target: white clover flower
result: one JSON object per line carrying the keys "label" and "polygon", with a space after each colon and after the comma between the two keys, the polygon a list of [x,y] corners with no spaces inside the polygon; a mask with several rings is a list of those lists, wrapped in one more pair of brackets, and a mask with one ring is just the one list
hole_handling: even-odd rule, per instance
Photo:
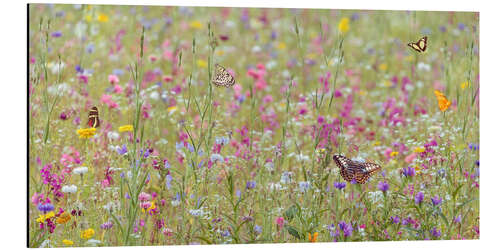
{"label": "white clover flower", "polygon": [[77,167],[79,168],[75,168],[73,171],[74,174],[81,174],[81,175],[86,173],[88,172],[88,168],[86,167]]}
{"label": "white clover flower", "polygon": [[107,134],[107,137],[111,140],[118,140],[120,137],[118,132],[113,131],[109,131]]}
{"label": "white clover flower", "polygon": [[215,162],[219,161],[220,162],[224,162],[224,158],[219,154],[213,154],[210,156],[210,160],[215,163]]}
{"label": "white clover flower", "polygon": [[101,243],[101,241],[99,240],[93,239],[89,239],[86,243],[86,244],[94,247]]}
{"label": "white clover flower", "polygon": [[156,91],[154,91],[150,93],[150,98],[154,100],[158,100],[160,98],[160,94]]}
{"label": "white clover flower", "polygon": [[291,172],[286,171],[282,173],[280,181],[281,183],[286,184],[291,182],[291,178],[293,173]]}
{"label": "white clover flower", "polygon": [[66,185],[62,187],[62,192],[65,193],[76,193],[77,191],[77,186],[73,185],[67,186],[69,185]]}

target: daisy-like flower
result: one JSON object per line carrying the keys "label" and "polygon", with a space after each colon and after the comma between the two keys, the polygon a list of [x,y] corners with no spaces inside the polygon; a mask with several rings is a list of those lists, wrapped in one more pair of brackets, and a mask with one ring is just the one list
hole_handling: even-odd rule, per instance
{"label": "daisy-like flower", "polygon": [[69,246],[73,245],[74,243],[74,242],[70,240],[64,239],[62,242],[64,245]]}
{"label": "daisy-like flower", "polygon": [[80,174],[80,175],[84,174],[88,172],[88,168],[86,167],[80,167],[73,169],[73,173],[76,174]]}
{"label": "daisy-like flower", "polygon": [[118,130],[120,131],[118,132],[129,132],[133,131],[133,125],[123,125],[125,126],[120,126]]}
{"label": "daisy-like flower", "polygon": [[93,137],[96,133],[96,128],[86,128],[82,129],[79,129],[76,131],[79,136],[79,138],[83,139],[87,139]]}
{"label": "daisy-like flower", "polygon": [[62,192],[65,193],[76,193],[77,191],[77,186],[73,185],[67,186],[69,185],[66,185],[62,187]]}
{"label": "daisy-like flower", "polygon": [[92,228],[88,228],[90,229],[87,229],[81,232],[80,237],[83,239],[90,239],[95,233],[95,232]]}

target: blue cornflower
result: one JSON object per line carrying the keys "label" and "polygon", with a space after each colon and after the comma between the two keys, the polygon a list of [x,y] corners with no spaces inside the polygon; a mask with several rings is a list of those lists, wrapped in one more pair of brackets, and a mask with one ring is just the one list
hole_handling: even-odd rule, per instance
{"label": "blue cornflower", "polygon": [[304,193],[305,192],[309,190],[311,185],[310,186],[310,182],[306,181],[308,182],[299,182],[299,186],[300,192]]}
{"label": "blue cornflower", "polygon": [[255,225],[254,228],[254,232],[258,235],[262,233],[262,227],[258,225]]}
{"label": "blue cornflower", "polygon": [[256,182],[254,181],[248,181],[246,184],[246,189],[254,189],[256,186]]}
{"label": "blue cornflower", "polygon": [[52,203],[47,203],[45,204],[39,204],[37,208],[38,208],[38,210],[44,213],[46,213],[54,210],[54,205],[50,204]]}

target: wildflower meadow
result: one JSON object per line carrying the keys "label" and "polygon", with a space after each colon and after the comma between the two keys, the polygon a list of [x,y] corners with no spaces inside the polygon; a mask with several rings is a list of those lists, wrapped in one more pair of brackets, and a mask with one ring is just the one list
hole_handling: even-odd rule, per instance
{"label": "wildflower meadow", "polygon": [[[479,13],[407,11],[146,6],[30,4],[28,35],[28,118],[28,247],[39,247],[278,243],[479,239]],[[345,180],[333,155],[341,155],[359,164],[370,163],[381,168],[363,183]],[[218,86],[213,80],[221,76],[227,86]]]}

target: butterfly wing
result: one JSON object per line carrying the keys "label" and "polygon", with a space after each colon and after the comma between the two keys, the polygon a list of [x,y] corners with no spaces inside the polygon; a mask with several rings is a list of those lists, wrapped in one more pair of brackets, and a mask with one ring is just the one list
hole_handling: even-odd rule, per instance
{"label": "butterfly wing", "polygon": [[340,169],[340,173],[343,179],[350,183],[353,180],[360,184],[364,184],[373,174],[380,170],[381,170],[381,166],[377,164],[373,163],[365,162],[359,162],[351,160],[344,156],[338,155],[334,155],[333,158],[336,164]]}
{"label": "butterfly wing", "polygon": [[418,41],[417,45],[423,53],[426,49],[427,45],[427,36],[426,36],[422,38]]}
{"label": "butterfly wing", "polygon": [[92,107],[89,113],[88,120],[88,126],[94,128],[95,128],[99,127],[100,123],[98,116],[98,110],[96,106]]}
{"label": "butterfly wing", "polygon": [[355,179],[357,183],[364,184],[372,175],[381,170],[381,169],[380,165],[373,163],[366,162],[362,163],[356,162],[354,164],[357,166],[355,175]]}
{"label": "butterfly wing", "polygon": [[217,86],[231,87],[235,84],[235,80],[233,76],[222,66],[218,64],[215,64],[215,70],[213,80],[212,78],[212,83],[216,85]]}
{"label": "butterfly wing", "polygon": [[343,179],[349,182],[351,182],[354,176],[354,174],[353,169],[349,168],[349,164],[351,161],[351,160],[341,155],[334,155],[333,158],[336,164],[340,169],[340,173]]}
{"label": "butterfly wing", "polygon": [[424,36],[415,43],[411,42],[407,44],[410,47],[416,51],[421,53],[425,51],[427,46],[427,36]]}

